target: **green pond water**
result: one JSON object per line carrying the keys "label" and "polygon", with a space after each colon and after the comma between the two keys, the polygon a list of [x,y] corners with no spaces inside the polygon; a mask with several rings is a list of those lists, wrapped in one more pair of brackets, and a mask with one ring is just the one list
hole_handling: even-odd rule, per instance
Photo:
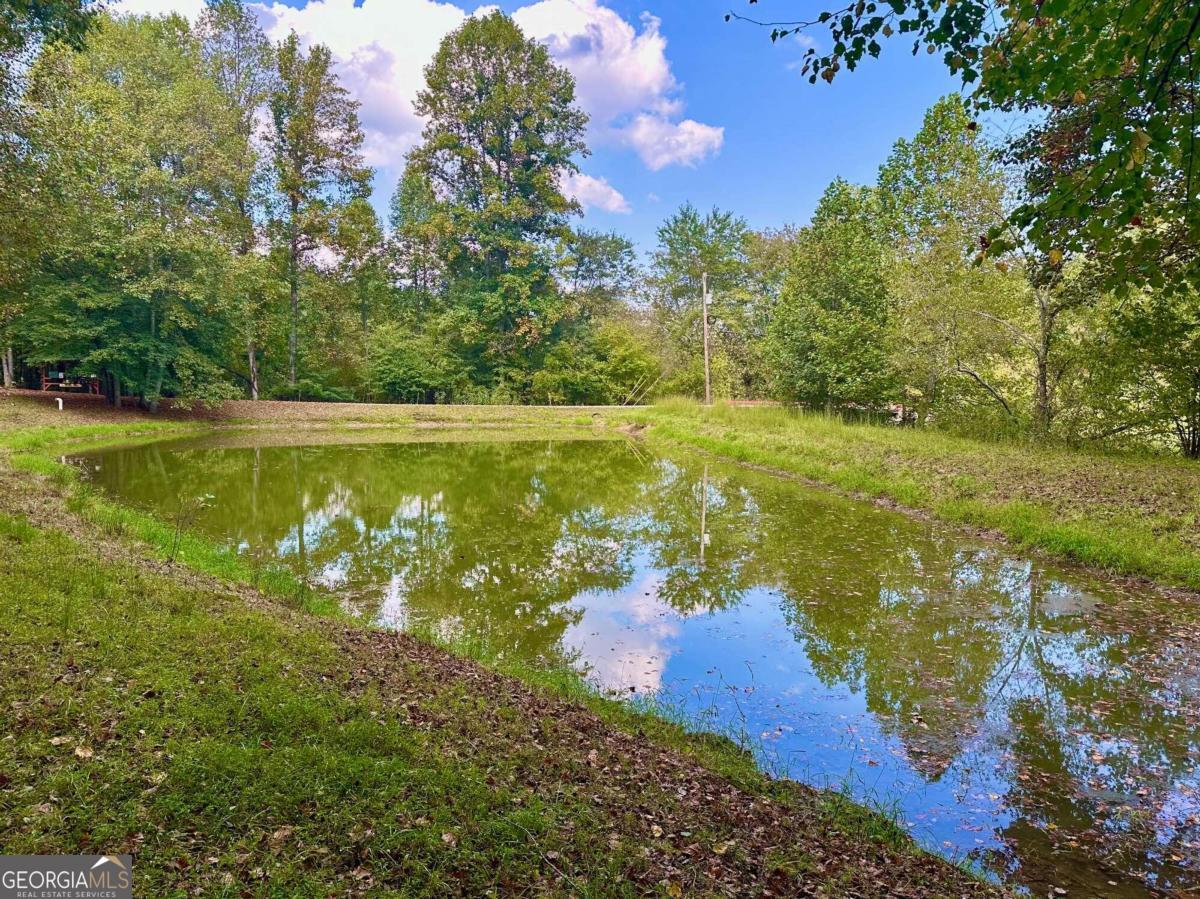
{"label": "green pond water", "polygon": [[1058,886],[1073,896],[1140,896],[1157,890],[1200,890],[1200,606],[1144,588],[1125,588],[948,529],[763,475],[685,455],[662,457],[626,441],[381,442],[304,445],[261,434],[160,443],[88,454],[70,459],[112,497],[172,520],[184,510],[187,525],[260,559],[279,561],[365,619],[482,644],[508,658],[573,666],[606,691],[669,705],[693,724],[746,741],[767,771],[835,788],[889,808],[922,844],[1042,897]]}

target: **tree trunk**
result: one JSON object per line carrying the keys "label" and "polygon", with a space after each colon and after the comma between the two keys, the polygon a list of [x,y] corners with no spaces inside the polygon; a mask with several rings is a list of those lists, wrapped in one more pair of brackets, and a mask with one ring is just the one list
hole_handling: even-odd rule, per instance
{"label": "tree trunk", "polygon": [[[159,391],[162,387],[154,388],[155,378],[152,372],[148,370],[142,387],[137,396],[137,407],[152,413],[157,412],[159,403]],[[160,377],[157,384],[162,385]]]}
{"label": "tree trunk", "polygon": [[1200,417],[1194,417],[1190,423],[1184,428],[1181,434],[1181,449],[1184,456],[1189,459],[1196,460],[1200,459]]}
{"label": "tree trunk", "polygon": [[1181,452],[1188,459],[1200,459],[1200,373],[1193,380],[1192,389],[1188,398],[1186,414],[1181,420],[1176,418],[1176,427],[1180,443]]}
{"label": "tree trunk", "polygon": [[360,306],[361,325],[364,336],[369,335],[369,296],[365,285],[360,283],[358,287]]}
{"label": "tree trunk", "polygon": [[163,364],[160,362],[157,367],[153,383],[153,388],[146,402],[147,407],[152,413],[157,413],[160,403],[162,386],[164,378],[165,372]]}
{"label": "tree trunk", "polygon": [[15,368],[13,348],[10,346],[5,348],[2,357],[3,379],[3,386],[7,388],[11,388],[15,386]]}
{"label": "tree trunk", "polygon": [[1038,433],[1043,436],[1048,435],[1053,415],[1052,402],[1052,390],[1050,382],[1050,357],[1056,313],[1050,309],[1044,299],[1039,304],[1039,340],[1036,353],[1035,427]]}
{"label": "tree trunk", "polygon": [[[239,256],[248,256],[253,248],[254,225],[248,198],[245,193],[239,193],[236,200],[237,209],[245,226],[242,239],[237,250]],[[249,390],[251,400],[259,400],[259,376],[255,340],[251,337],[247,343],[247,356],[249,368]],[[248,125],[243,136],[249,138],[251,129]]]}
{"label": "tree trunk", "polygon": [[290,203],[291,221],[291,231],[289,245],[290,330],[289,337],[289,386],[296,386],[297,379],[298,323],[299,313],[299,241],[297,232],[298,202],[293,198]]}
{"label": "tree trunk", "polygon": [[1037,361],[1035,409],[1035,425],[1038,432],[1043,435],[1049,432],[1051,413],[1050,406],[1049,385],[1048,362],[1044,355],[1039,354]]}
{"label": "tree trunk", "polygon": [[121,380],[119,374],[115,373],[110,374],[111,392],[110,403],[117,408],[121,408]]}
{"label": "tree trunk", "polygon": [[251,400],[259,400],[259,376],[257,358],[257,350],[255,342],[252,338],[248,343],[247,350],[247,354],[249,370],[249,387]]}
{"label": "tree trunk", "polygon": [[297,382],[298,319],[299,311],[298,284],[293,272],[290,285],[290,303],[291,317],[289,339],[289,385],[294,387]]}
{"label": "tree trunk", "polygon": [[[140,405],[152,412],[157,412],[163,377],[163,363],[159,361],[153,364],[153,368],[147,366],[142,388]],[[151,306],[150,311],[150,337],[157,342],[157,319],[155,307]]]}

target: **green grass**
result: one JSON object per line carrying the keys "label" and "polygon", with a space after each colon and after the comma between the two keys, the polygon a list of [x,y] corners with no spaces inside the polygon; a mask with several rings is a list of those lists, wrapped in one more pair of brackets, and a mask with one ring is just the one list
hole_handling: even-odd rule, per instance
{"label": "green grass", "polygon": [[331,598],[311,590],[282,565],[262,563],[189,531],[180,522],[166,521],[141,511],[114,502],[80,479],[77,469],[58,461],[50,453],[68,447],[75,451],[154,440],[197,431],[195,426],[165,424],[152,428],[115,425],[92,425],[17,431],[0,435],[0,450],[9,450],[8,464],[14,469],[47,477],[65,490],[67,508],[114,540],[134,540],[146,547],[155,558],[180,564],[229,582],[247,585],[274,596],[286,598],[318,614],[335,614],[337,606]]}
{"label": "green grass", "polygon": [[279,896],[322,895],[386,874],[393,886],[418,883],[425,894],[462,890],[475,896],[509,882],[534,884],[548,874],[546,852],[556,851],[583,860],[575,875],[584,895],[617,880],[620,871],[636,868],[633,850],[608,849],[608,822],[573,797],[550,803],[521,789],[505,757],[491,757],[486,767],[457,759],[426,730],[408,724],[372,695],[351,699],[338,686],[338,649],[315,630],[295,627],[214,594],[123,566],[99,563],[62,533],[38,531],[18,519],[0,515],[0,567],[7,573],[0,599],[4,653],[0,661],[0,694],[11,739],[0,741],[0,783],[23,788],[0,790],[0,843],[8,853],[47,853],[118,847],[135,852],[140,895],[173,895],[178,882],[205,883],[205,893],[237,895],[242,887]]}
{"label": "green grass", "polygon": [[90,424],[63,426],[42,426],[0,430],[0,449],[16,454],[44,453],[54,447],[70,443],[87,441],[98,446],[108,442],[121,443],[140,437],[158,437],[198,430],[198,426],[172,422],[138,422],[134,424]]}
{"label": "green grass", "polygon": [[[559,724],[551,709],[539,726],[548,748],[525,739],[530,711],[484,698],[469,679],[457,683],[419,667],[405,670],[406,685],[419,702],[398,704],[371,685],[357,693],[347,688],[356,664],[312,616],[252,608],[236,596],[131,564],[100,559],[65,533],[35,528],[20,518],[0,512],[0,645],[0,705],[6,709],[7,739],[0,741],[0,846],[7,853],[131,852],[140,895],[327,895],[357,888],[425,895],[553,891],[582,896],[645,895],[634,879],[647,863],[642,851],[647,820],[669,820],[676,798],[652,778],[628,801],[629,815],[596,803],[587,782],[570,776],[572,762],[554,743]],[[494,666],[587,707],[609,726],[684,752],[747,792],[772,799],[785,814],[822,816],[826,831],[896,852],[916,851],[894,823],[834,793],[800,807],[790,786],[764,778],[748,753],[719,738],[693,735],[640,709],[600,697],[570,672],[520,668],[492,659]],[[694,818],[688,842],[711,846],[739,842],[736,829]],[[793,876],[807,875],[808,846],[797,844],[765,864]],[[530,787],[529,771],[564,765],[562,786],[550,791]],[[437,728],[423,723],[430,715],[446,722]],[[814,869],[815,883],[835,873]]]}
{"label": "green grass", "polygon": [[628,413],[631,420],[651,425],[650,441],[704,451],[739,462],[766,467],[864,497],[890,500],[949,522],[993,530],[1022,548],[1032,548],[1117,574],[1140,576],[1166,584],[1200,589],[1200,465],[1176,458],[1130,453],[1108,453],[1014,441],[987,442],[959,437],[934,430],[848,424],[836,418],[775,407],[739,408],[721,405],[706,409],[688,401],[675,400]]}
{"label": "green grass", "polygon": [[[203,426],[136,422],[0,432],[0,465],[50,479],[66,510],[95,531],[87,538],[139,544],[154,557],[286,600],[295,618],[264,611],[169,566],[148,570],[132,557],[118,561],[99,559],[67,533],[37,528],[21,517],[0,512],[0,698],[12,739],[0,742],[0,845],[9,853],[128,851],[135,854],[139,893],[179,896],[197,889],[216,895],[327,895],[356,889],[431,894],[537,891],[546,883],[580,896],[642,894],[628,879],[645,867],[643,820],[602,809],[569,779],[550,794],[529,789],[522,772],[559,763],[525,738],[526,709],[484,707],[471,682],[420,682],[429,672],[407,672],[434,712],[451,724],[440,732],[416,724],[372,688],[357,696],[344,688],[351,659],[307,612],[336,616],[336,606],[308,591],[283,569],[259,565],[174,525],[104,499],[52,456],[62,450],[205,431]],[[666,709],[617,702],[599,695],[573,671],[536,669],[499,659],[481,646],[449,647],[553,696],[587,707],[609,727],[682,752],[752,795],[768,797],[798,820],[815,812],[828,832],[911,857],[919,855],[893,821],[834,793],[799,807],[793,788],[765,777],[746,748],[720,736],[692,733]],[[799,844],[764,863],[782,872],[808,876],[812,846]],[[652,788],[628,797],[629,807],[666,815],[675,799]],[[696,821],[693,838],[715,846],[737,835]],[[24,490],[44,490],[32,479],[18,478]]]}

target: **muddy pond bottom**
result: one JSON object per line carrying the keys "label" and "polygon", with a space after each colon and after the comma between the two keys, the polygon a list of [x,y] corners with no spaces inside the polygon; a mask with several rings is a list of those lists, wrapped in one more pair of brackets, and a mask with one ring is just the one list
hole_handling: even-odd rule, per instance
{"label": "muddy pond bottom", "polygon": [[316,589],[329,590],[358,616],[536,664],[571,666],[610,693],[668,708],[695,728],[720,732],[748,745],[768,772],[839,790],[895,816],[922,845],[1036,895],[1123,897],[1200,889],[1200,606],[1147,589],[1123,589],[1073,569],[1061,569],[937,526],[781,480],[685,455],[662,457],[628,442],[511,440],[275,445],[267,434],[149,444],[73,457],[88,478],[114,498],[217,539],[257,559],[283,562]]}

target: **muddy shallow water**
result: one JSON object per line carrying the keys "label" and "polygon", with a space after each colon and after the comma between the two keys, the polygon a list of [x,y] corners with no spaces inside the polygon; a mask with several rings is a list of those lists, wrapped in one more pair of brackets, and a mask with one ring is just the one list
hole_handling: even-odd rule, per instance
{"label": "muddy shallow water", "polygon": [[1139,896],[1153,889],[1200,890],[1200,604],[1142,588],[1121,588],[1074,569],[1056,567],[955,531],[763,475],[685,455],[662,457],[626,441],[390,442],[272,446],[263,436],[172,441],[73,457],[94,483],[118,499],[194,528],[258,558],[283,561],[316,588],[332,590],[357,614],[388,625],[426,630],[531,662],[572,665],[614,695],[651,698],[700,726],[746,741],[769,771],[837,788],[892,811],[924,845],[1040,895],[1058,886],[1073,896]]}

